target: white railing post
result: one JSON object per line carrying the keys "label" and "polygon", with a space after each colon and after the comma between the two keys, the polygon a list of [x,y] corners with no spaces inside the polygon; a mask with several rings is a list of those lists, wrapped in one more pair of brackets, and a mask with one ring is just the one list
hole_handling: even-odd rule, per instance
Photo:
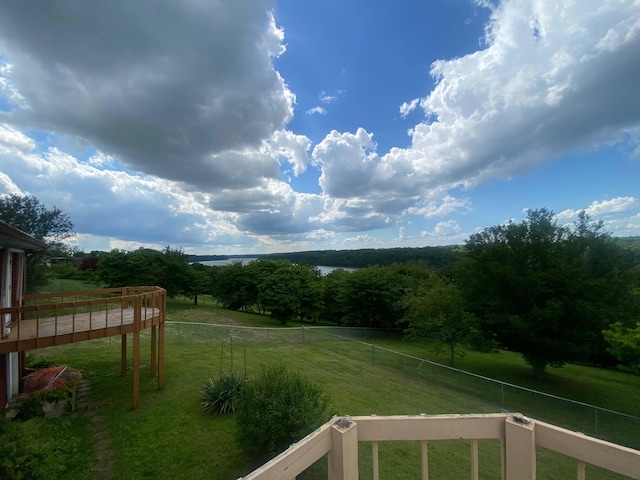
{"label": "white railing post", "polygon": [[358,461],[358,441],[357,426],[355,422],[347,418],[340,418],[335,421],[331,428],[331,450],[328,455],[328,480],[350,480],[359,478]]}
{"label": "white railing post", "polygon": [[506,466],[506,480],[535,480],[536,476],[536,447],[534,422],[520,415],[511,417],[507,417],[505,421]]}

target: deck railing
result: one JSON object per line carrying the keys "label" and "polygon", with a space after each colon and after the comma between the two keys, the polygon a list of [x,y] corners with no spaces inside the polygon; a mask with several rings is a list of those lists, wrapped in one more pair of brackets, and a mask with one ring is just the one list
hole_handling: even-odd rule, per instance
{"label": "deck railing", "polygon": [[584,480],[586,463],[635,479],[640,479],[640,451],[618,445],[515,414],[488,414],[483,415],[389,416],[347,417],[335,418],[247,476],[242,480],[291,480],[327,454],[328,460],[328,480],[346,480],[357,479],[359,475],[358,452],[359,442],[372,442],[372,479],[379,480],[378,441],[420,441],[422,456],[421,467],[423,480],[429,479],[428,444],[434,441],[469,439],[471,451],[471,479],[479,480],[479,464],[478,441],[486,439],[501,439],[501,480],[531,480],[536,478],[536,448],[541,447],[576,459],[576,479]]}
{"label": "deck railing", "polygon": [[144,287],[140,286],[53,293],[25,295],[21,305],[7,308],[0,308],[0,321],[4,322],[3,336],[0,340],[0,353],[23,351],[65,343],[70,343],[137,331],[164,321],[166,298],[166,291],[159,287]]}

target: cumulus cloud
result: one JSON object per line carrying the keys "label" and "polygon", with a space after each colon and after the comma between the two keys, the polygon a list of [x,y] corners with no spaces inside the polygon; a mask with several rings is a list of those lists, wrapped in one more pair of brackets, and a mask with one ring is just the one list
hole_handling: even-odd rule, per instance
{"label": "cumulus cloud", "polygon": [[[323,168],[320,183],[325,193],[342,201],[344,208],[333,216],[339,218],[371,209],[377,212],[390,204],[379,201],[383,197],[392,198],[395,211],[387,210],[385,218],[391,221],[404,214],[418,211],[433,200],[433,193],[461,187],[470,188],[493,178],[505,179],[524,174],[570,151],[619,142],[640,131],[640,91],[637,86],[640,70],[640,3],[633,0],[567,0],[560,4],[553,0],[505,0],[499,3],[478,2],[491,10],[491,18],[486,30],[485,49],[451,60],[439,60],[433,63],[431,73],[438,84],[426,97],[405,102],[399,110],[403,117],[420,106],[426,118],[409,129],[410,148],[392,148],[388,153],[378,152],[372,134],[360,129],[353,133],[330,132],[313,150],[312,160]],[[447,212],[468,207],[463,199],[455,203],[444,200],[451,207]]]}
{"label": "cumulus cloud", "polygon": [[[589,216],[595,219],[603,219],[620,214],[632,212],[640,207],[640,203],[636,197],[626,196],[628,197],[618,197],[601,201],[594,201],[587,207],[583,209]],[[564,222],[575,221],[580,210],[568,209],[559,213],[557,217],[560,221]]]}
{"label": "cumulus cloud", "polygon": [[6,151],[0,141],[0,165],[4,166],[0,177],[0,194],[34,194],[48,207],[57,206],[72,218],[76,230],[86,237],[91,236],[113,237],[125,242],[131,241],[188,246],[194,244],[205,244],[214,240],[223,244],[227,238],[239,237],[239,233],[226,214],[211,211],[197,194],[186,192],[176,183],[149,176],[98,168],[96,158],[105,157],[99,151],[90,161],[84,162],[55,148],[51,148],[41,154]]}
{"label": "cumulus cloud", "polygon": [[263,145],[291,119],[294,97],[272,64],[272,59],[284,52],[283,31],[277,27],[272,13],[273,0],[245,0],[241,2],[146,0],[125,3],[102,0],[72,5],[61,0],[5,3],[0,8],[0,51],[4,52],[3,87],[24,98],[24,107],[0,114],[0,120],[15,126],[35,128],[80,138],[122,161],[131,169],[205,189],[233,183],[242,187],[255,185],[265,178],[278,177],[278,157],[260,155]]}

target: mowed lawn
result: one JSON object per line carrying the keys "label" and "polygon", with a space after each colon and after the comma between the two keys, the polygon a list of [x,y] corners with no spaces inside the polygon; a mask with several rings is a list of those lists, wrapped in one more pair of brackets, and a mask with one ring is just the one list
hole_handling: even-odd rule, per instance
{"label": "mowed lawn", "polygon": [[[169,302],[168,321],[227,324],[230,329],[197,325],[169,324],[167,330],[165,390],[157,391],[157,381],[149,376],[148,332],[143,333],[140,409],[131,410],[131,375],[120,377],[120,341],[118,337],[40,350],[36,356],[67,364],[83,370],[90,381],[94,412],[103,417],[113,452],[114,479],[237,479],[256,466],[244,454],[235,440],[235,423],[233,417],[212,417],[201,412],[200,397],[203,383],[223,370],[245,372],[250,379],[266,364],[280,363],[306,375],[320,385],[330,398],[330,411],[326,415],[369,415],[461,413],[485,413],[497,411],[496,402],[480,400],[471,388],[445,388],[417,373],[415,365],[399,368],[390,361],[386,365],[381,348],[375,363],[367,356],[371,345],[329,342],[321,341],[302,343],[299,332],[283,329],[267,317],[218,309],[207,299],[196,308],[187,300]],[[554,370],[546,387],[552,394],[563,388],[579,400],[595,403],[593,391],[607,391],[607,399],[601,406],[633,405],[629,408],[616,408],[633,414],[640,389],[639,378],[617,372],[569,366],[561,370],[568,380],[558,379]],[[429,450],[430,474],[433,479],[470,478],[470,450],[468,441],[433,442]],[[515,383],[533,382],[520,358],[512,353],[485,354],[470,353],[457,361],[460,367]],[[381,478],[397,479],[420,478],[420,446],[415,442],[387,442],[380,445]],[[538,479],[562,479],[575,477],[575,461],[542,450],[539,455]],[[480,478],[499,478],[499,442],[480,441]],[[430,342],[375,340],[379,346],[434,360],[447,353],[434,353]],[[371,478],[370,447],[365,444],[360,449],[362,479]],[[90,423],[77,418],[78,426],[72,430],[87,442],[93,442]],[[274,330],[242,330],[242,334],[233,334],[233,342],[227,335],[237,325],[274,327]],[[587,479],[623,478],[588,467]],[[323,478],[323,461],[303,478]],[[66,478],[90,478],[83,472]]]}

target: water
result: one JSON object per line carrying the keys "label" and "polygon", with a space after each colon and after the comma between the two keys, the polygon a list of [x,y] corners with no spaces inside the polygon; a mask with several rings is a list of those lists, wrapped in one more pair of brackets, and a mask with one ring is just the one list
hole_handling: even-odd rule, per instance
{"label": "water", "polygon": [[[228,259],[220,260],[203,261],[199,263],[210,266],[221,266],[228,265],[234,262],[241,261],[243,265],[245,265],[254,260],[259,259],[256,257],[229,257]],[[318,266],[318,268],[322,274],[322,275],[326,275],[336,269],[341,267],[323,266]],[[356,270],[353,268],[349,268],[345,267],[344,269],[350,271]]]}

